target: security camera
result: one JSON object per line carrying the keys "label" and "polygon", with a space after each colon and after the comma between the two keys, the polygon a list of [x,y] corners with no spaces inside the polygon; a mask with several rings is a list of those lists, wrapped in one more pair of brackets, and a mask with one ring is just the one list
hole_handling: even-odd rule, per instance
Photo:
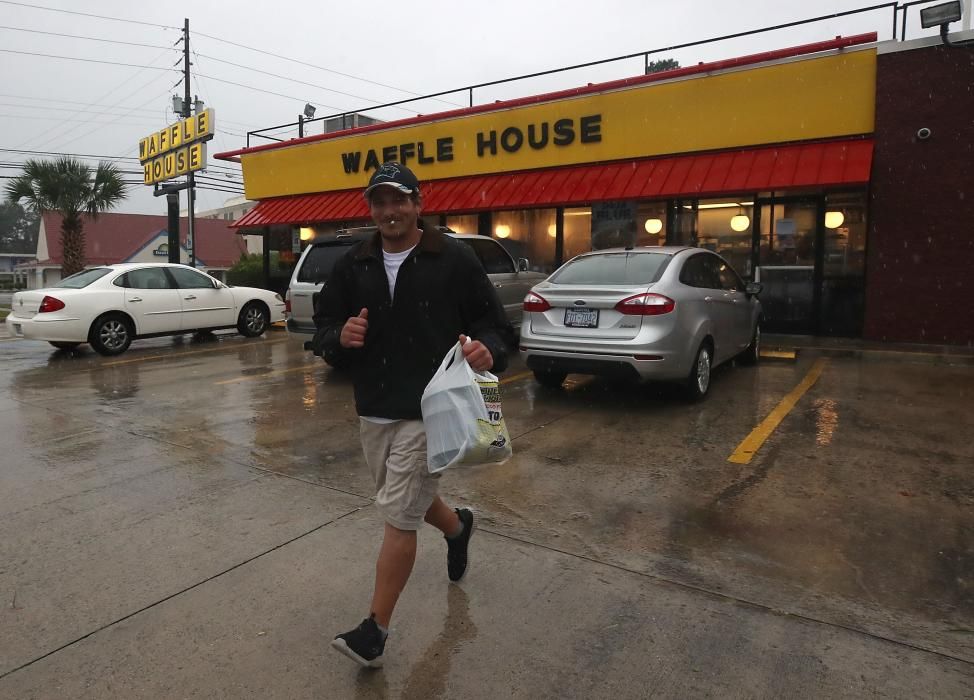
{"label": "security camera", "polygon": [[932,134],[931,129],[926,127],[922,127],[917,131],[916,135],[919,140],[926,140],[930,138]]}

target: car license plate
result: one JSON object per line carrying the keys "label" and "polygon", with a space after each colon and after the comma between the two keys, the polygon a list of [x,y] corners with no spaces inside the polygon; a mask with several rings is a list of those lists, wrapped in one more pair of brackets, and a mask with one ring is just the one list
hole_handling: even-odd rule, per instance
{"label": "car license plate", "polygon": [[575,308],[568,308],[565,313],[564,326],[569,327],[594,328],[598,326],[599,313],[599,309]]}

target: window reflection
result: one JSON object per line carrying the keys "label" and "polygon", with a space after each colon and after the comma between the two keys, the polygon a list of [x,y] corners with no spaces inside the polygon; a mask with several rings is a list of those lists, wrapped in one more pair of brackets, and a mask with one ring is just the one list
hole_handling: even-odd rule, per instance
{"label": "window reflection", "polygon": [[866,207],[865,194],[860,192],[852,193],[835,193],[827,195],[826,202],[824,252],[824,271],[827,276],[860,276],[864,274],[866,233]]}
{"label": "window reflection", "polygon": [[588,206],[579,208],[566,208],[564,214],[564,233],[563,258],[565,262],[578,255],[591,250],[591,210]]}
{"label": "window reflection", "polygon": [[493,212],[492,218],[493,236],[511,255],[514,259],[528,258],[530,270],[549,273],[556,268],[555,243],[555,228],[556,210],[552,208],[542,209]]}
{"label": "window reflection", "polygon": [[706,248],[719,254],[727,260],[738,273],[746,277],[751,275],[751,265],[750,261],[754,215],[754,203],[748,199],[699,200],[698,208],[698,219],[697,226],[699,247]]}
{"label": "window reflection", "polygon": [[458,233],[467,234],[477,234],[479,231],[479,218],[477,214],[468,214],[464,215],[452,215],[446,217],[446,226]]}

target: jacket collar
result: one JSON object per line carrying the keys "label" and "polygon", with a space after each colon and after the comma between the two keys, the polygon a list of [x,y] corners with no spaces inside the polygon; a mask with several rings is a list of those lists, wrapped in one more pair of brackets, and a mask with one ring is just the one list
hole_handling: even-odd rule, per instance
{"label": "jacket collar", "polygon": [[[416,247],[417,251],[437,254],[443,251],[446,244],[444,234],[430,226],[424,230]],[[363,259],[369,257],[382,259],[381,235],[378,231],[363,243],[355,255],[355,259]]]}

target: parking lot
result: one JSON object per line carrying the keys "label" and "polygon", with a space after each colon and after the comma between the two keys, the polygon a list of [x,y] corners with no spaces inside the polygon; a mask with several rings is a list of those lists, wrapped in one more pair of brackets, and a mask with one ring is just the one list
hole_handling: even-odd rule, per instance
{"label": "parking lot", "polygon": [[720,367],[706,401],[691,404],[665,386],[625,387],[572,374],[562,390],[541,389],[518,360],[501,379],[505,412],[515,456],[504,465],[448,474],[440,487],[449,503],[470,505],[480,516],[470,573],[460,586],[447,585],[442,541],[431,531],[421,533],[416,569],[397,610],[383,672],[366,673],[330,651],[327,642],[365,614],[382,524],[372,507],[348,379],[301,349],[301,341],[277,330],[254,340],[230,334],[203,342],[166,338],[139,342],[118,358],[55,351],[44,343],[0,338],[0,438],[0,697],[790,697],[971,697],[974,684],[974,460],[973,427],[974,365],[806,350],[751,367]]}

